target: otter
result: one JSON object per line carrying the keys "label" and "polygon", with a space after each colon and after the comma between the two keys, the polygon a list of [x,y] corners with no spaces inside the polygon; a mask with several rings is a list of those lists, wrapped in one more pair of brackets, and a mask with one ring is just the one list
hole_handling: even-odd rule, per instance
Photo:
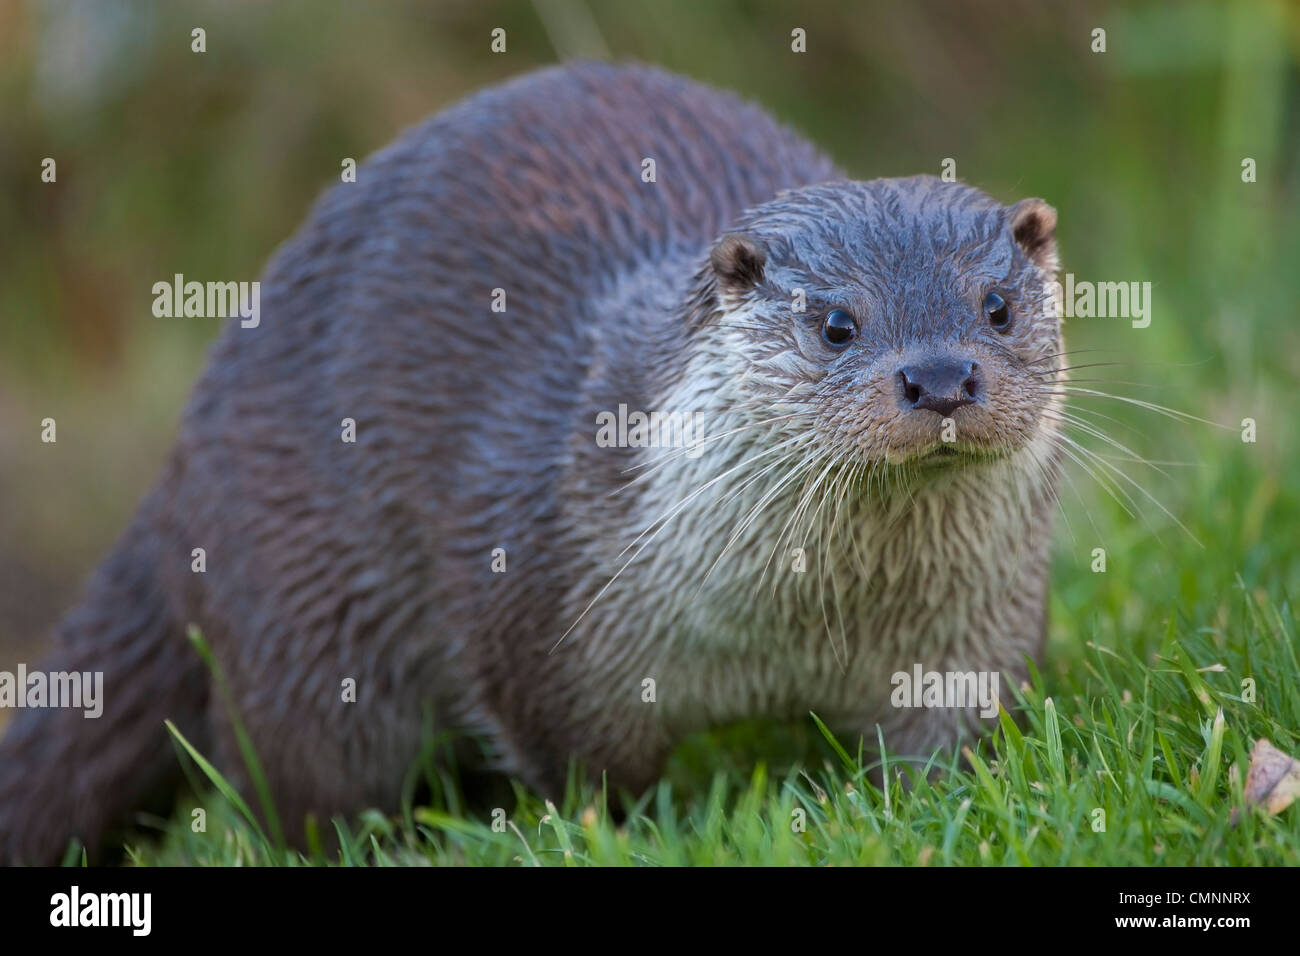
{"label": "otter", "polygon": [[[232,723],[246,727],[287,832],[300,840],[305,819],[396,806],[432,721],[481,742],[480,766],[550,793],[563,788],[570,765],[635,793],[655,780],[668,751],[684,734],[746,718],[799,719],[814,710],[829,727],[921,760],[980,729],[972,701],[945,707],[897,706],[893,675],[913,670],[990,673],[1018,681],[1043,643],[1057,452],[1061,330],[1048,292],[1057,267],[1054,209],[1034,197],[1005,206],[976,188],[927,176],[854,182],[804,139],[741,98],[647,66],[585,63],[545,69],[480,92],[413,128],[328,192],[265,270],[258,326],[228,322],[190,399],[164,472],[56,635],[46,670],[104,673],[103,717],[72,709],[22,709],[0,744],[0,859],[47,864],[76,840],[95,856],[138,810],[179,787],[181,768],[163,721],[169,720],[241,788],[251,786]],[[654,441],[644,423],[681,414],[704,424],[688,441]],[[220,689],[186,634],[199,628],[223,677]]]}

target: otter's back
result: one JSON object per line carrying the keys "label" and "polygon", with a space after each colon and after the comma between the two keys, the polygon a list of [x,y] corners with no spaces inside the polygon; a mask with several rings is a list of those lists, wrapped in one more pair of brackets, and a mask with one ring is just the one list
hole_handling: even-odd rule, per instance
{"label": "otter's back", "polygon": [[[541,553],[564,506],[565,451],[594,418],[580,391],[591,378],[627,372],[602,366],[597,342],[621,316],[593,307],[635,274],[654,274],[656,261],[682,260],[673,280],[685,290],[690,266],[739,213],[785,189],[838,177],[833,165],[809,144],[742,99],[651,68],[580,63],[544,70],[478,93],[415,127],[359,167],[357,181],[335,185],[270,263],[262,284],[260,327],[229,324],[187,409],[168,486],[166,522],[179,542],[206,541],[240,560],[203,579],[181,573],[173,588],[186,594],[182,615],[215,634],[245,632],[230,645],[226,668],[255,674],[311,623],[285,609],[310,608],[321,623],[317,646],[367,646],[366,660],[384,660],[382,646],[418,615],[424,632],[458,628],[452,620],[485,620],[482,606],[456,612],[457,594],[483,594],[484,550],[505,541],[522,553]],[[273,572],[295,583],[289,595],[262,586]],[[370,594],[364,612],[343,609],[358,591]],[[339,440],[343,421],[356,422],[355,445]],[[645,158],[655,159],[656,182],[641,179]],[[628,346],[623,363],[635,369],[644,354]],[[554,569],[537,588],[567,586]],[[494,289],[505,292],[505,312],[493,311]]]}
{"label": "otter's back", "polygon": [[[492,373],[516,371],[519,362],[494,362],[490,355],[521,347],[536,355],[546,338],[554,348],[583,350],[586,305],[662,259],[700,256],[741,211],[790,188],[841,177],[833,164],[808,142],[738,96],[645,66],[580,63],[540,70],[470,96],[409,130],[362,165],[356,182],[335,185],[272,260],[262,283],[263,328],[247,330],[232,321],[207,373],[214,388],[199,388],[192,413],[234,387],[255,389],[271,378],[313,375],[322,387],[334,374],[392,372],[390,346],[407,355],[412,347],[436,347],[438,364],[456,379],[450,385],[488,382]],[[491,309],[496,289],[507,292],[507,312],[498,319]],[[655,162],[655,182],[643,182],[643,160]],[[378,367],[360,368],[370,352]]]}
{"label": "otter's back", "polygon": [[[422,209],[437,208],[438,221],[411,221],[413,234],[420,225],[450,245],[429,248],[443,262],[486,274],[516,258],[557,278],[584,283],[640,265],[677,245],[700,249],[745,208],[772,198],[776,191],[836,177],[834,166],[811,145],[741,98],[650,67],[584,63],[540,71],[471,97],[412,130],[375,160],[377,175],[395,200],[404,188],[427,198]],[[643,161],[654,159],[656,182],[643,182]],[[401,176],[387,175],[399,165]]]}

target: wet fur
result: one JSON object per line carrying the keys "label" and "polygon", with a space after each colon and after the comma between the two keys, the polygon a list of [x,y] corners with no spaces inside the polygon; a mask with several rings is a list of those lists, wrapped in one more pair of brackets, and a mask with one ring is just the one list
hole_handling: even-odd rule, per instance
{"label": "wet fur", "polygon": [[[908,350],[973,319],[958,309],[984,273],[1033,285],[1049,270],[1013,244],[1008,211],[977,191],[928,179],[850,185],[816,149],[737,98],[652,69],[591,64],[544,70],[477,95],[415,128],[362,167],[356,184],[335,186],[266,270],[259,329],[227,328],[195,390],[159,485],[56,635],[55,666],[105,671],[105,714],[98,722],[55,711],[22,711],[0,745],[0,861],[51,862],[77,837],[96,853],[132,811],[177,784],[179,766],[161,722],[167,717],[246,789],[228,715],[183,633],[194,622],[214,649],[291,835],[301,837],[302,818],[396,805],[432,710],[438,724],[482,737],[492,766],[554,792],[572,759],[633,789],[653,781],[669,748],[684,732],[751,715],[801,716],[815,709],[843,733],[873,736],[879,721],[893,750],[922,755],[954,740],[962,718],[952,712],[891,710],[888,674],[922,660],[929,669],[999,669],[1016,676],[1041,644],[1054,464],[1041,420],[1012,408],[1020,451],[922,480],[904,468],[866,474],[832,527],[824,512],[808,573],[790,573],[787,554],[766,565],[799,497],[777,497],[708,574],[725,544],[780,471],[741,490],[749,465],[697,496],[602,594],[640,530],[770,441],[793,436],[843,451],[880,452],[842,395],[871,376],[827,367],[807,329],[791,330],[772,304],[796,279],[828,294],[858,288],[864,313],[884,294],[899,304],[875,331],[881,349]],[[706,412],[714,434],[787,412],[793,419],[712,442],[706,455],[633,471],[671,450],[597,448],[595,414],[619,407]],[[751,262],[727,285],[710,260],[717,238],[741,227],[767,245],[761,285]],[[656,158],[658,183],[640,182],[642,157]],[[341,419],[357,420],[357,444],[340,442]],[[507,313],[489,312],[493,288],[507,290]],[[491,573],[491,550],[506,549],[508,573]],[[207,573],[190,572],[194,547],[207,549]],[[340,702],[343,679],[357,680],[357,703]],[[657,703],[642,701],[643,679],[656,679]],[[894,444],[917,437],[897,423]],[[757,219],[744,211],[774,201]]]}

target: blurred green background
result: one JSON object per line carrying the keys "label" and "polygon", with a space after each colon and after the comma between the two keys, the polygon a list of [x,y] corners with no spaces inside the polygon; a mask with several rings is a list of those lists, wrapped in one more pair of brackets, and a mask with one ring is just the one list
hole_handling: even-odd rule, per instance
{"label": "blurred green background", "polygon": [[[1132,473],[1176,515],[1210,512],[1237,537],[1203,542],[1230,552],[1248,585],[1260,580],[1252,555],[1270,554],[1269,587],[1295,593],[1296,560],[1253,548],[1261,536],[1297,534],[1269,518],[1283,497],[1295,515],[1295,417],[1300,355],[1300,4],[1280,2],[1092,3],[638,2],[157,2],[0,0],[0,608],[0,668],[30,656],[153,480],[218,322],[152,317],[152,284],[177,274],[252,280],[323,189],[338,181],[342,157],[362,158],[426,115],[484,85],[571,56],[645,60],[738,91],[804,132],[857,178],[933,173],[951,156],[961,177],[1006,202],[1037,194],[1058,207],[1063,264],[1081,280],[1152,282],[1152,326],[1139,330],[1118,319],[1079,319],[1067,324],[1070,348],[1100,350],[1093,359],[1132,362],[1108,377],[1140,384],[1115,388],[1231,427],[1171,422],[1119,403],[1092,406],[1120,420],[1106,427],[1149,459],[1183,461],[1165,477],[1139,464]],[[1178,573],[1196,550],[1153,505],[1132,519],[1077,468],[1065,493],[1057,603],[1070,613],[1071,572],[1085,567],[1098,538],[1115,554],[1151,534],[1162,538],[1160,568],[1127,569],[1114,601],[1136,600],[1137,573]],[[1259,443],[1242,445],[1236,427],[1248,415],[1259,422]],[[41,444],[40,421],[58,420],[58,444]],[[489,53],[489,33],[507,29],[507,53]],[[190,52],[192,28],[206,29],[207,53]],[[807,30],[807,53],[789,50],[794,27]],[[44,157],[57,160],[57,183],[39,179]],[[1258,182],[1242,183],[1244,157],[1256,160]],[[1091,52],[1093,29],[1106,29],[1106,53]]]}

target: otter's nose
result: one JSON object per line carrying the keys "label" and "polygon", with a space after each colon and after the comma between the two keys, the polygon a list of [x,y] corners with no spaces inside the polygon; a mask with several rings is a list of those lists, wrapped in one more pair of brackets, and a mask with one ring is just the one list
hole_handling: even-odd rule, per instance
{"label": "otter's nose", "polygon": [[932,410],[945,417],[961,406],[974,403],[978,395],[977,364],[972,361],[946,358],[907,366],[899,370],[904,397],[914,408]]}

